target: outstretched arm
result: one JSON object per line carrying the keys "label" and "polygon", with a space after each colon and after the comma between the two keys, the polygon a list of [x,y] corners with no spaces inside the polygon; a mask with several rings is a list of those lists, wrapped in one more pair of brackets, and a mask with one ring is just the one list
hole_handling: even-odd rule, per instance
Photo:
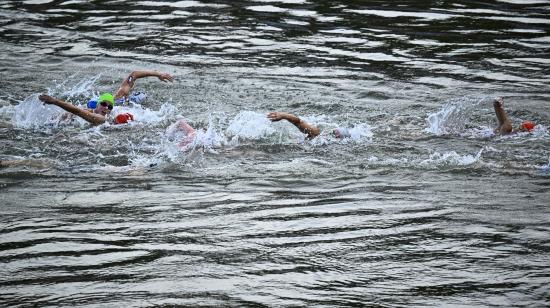
{"label": "outstretched arm", "polygon": [[279,112],[271,112],[266,116],[272,121],[279,121],[284,119],[288,121],[297,127],[301,132],[307,134],[306,139],[312,139],[319,135],[320,129],[302,120],[298,117],[294,115],[289,113]]}
{"label": "outstretched arm", "polygon": [[66,102],[62,101],[49,95],[43,94],[39,96],[40,100],[47,104],[52,104],[57,106],[65,110],[82,118],[90,123],[94,125],[99,125],[105,123],[105,117],[99,114],[96,114],[87,110],[78,107]]}
{"label": "outstretched arm", "polygon": [[508,134],[512,132],[512,126],[511,122],[508,117],[506,112],[503,107],[503,100],[500,96],[493,101],[493,104],[496,115],[498,121],[498,125],[496,129],[495,127],[495,132],[503,134]]}
{"label": "outstretched arm", "polygon": [[169,81],[173,81],[173,77],[170,74],[161,72],[153,71],[132,71],[128,77],[124,79],[122,83],[115,96],[115,99],[128,96],[135,83],[136,80],[141,78],[148,77],[157,77],[164,82]]}

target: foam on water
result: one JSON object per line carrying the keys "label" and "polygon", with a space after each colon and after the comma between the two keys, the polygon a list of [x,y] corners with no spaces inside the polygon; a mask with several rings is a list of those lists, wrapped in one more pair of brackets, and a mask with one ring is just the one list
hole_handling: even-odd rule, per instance
{"label": "foam on water", "polygon": [[475,154],[460,154],[455,151],[444,152],[442,153],[436,152],[432,153],[429,157],[424,159],[420,158],[411,158],[407,157],[395,158],[387,158],[381,159],[376,156],[372,156],[368,158],[367,163],[375,165],[385,165],[403,167],[417,167],[419,166],[425,169],[435,169],[447,167],[454,167],[469,166],[480,162],[483,149],[481,149]]}

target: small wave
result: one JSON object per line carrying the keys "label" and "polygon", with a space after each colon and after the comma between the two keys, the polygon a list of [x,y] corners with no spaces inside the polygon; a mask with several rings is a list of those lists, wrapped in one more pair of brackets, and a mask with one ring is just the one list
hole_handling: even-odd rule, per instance
{"label": "small wave", "polygon": [[421,161],[419,165],[427,167],[434,166],[466,166],[471,165],[479,161],[483,150],[482,148],[476,155],[467,154],[463,155],[458,154],[454,151],[444,153],[440,153],[436,152],[431,154],[429,158]]}

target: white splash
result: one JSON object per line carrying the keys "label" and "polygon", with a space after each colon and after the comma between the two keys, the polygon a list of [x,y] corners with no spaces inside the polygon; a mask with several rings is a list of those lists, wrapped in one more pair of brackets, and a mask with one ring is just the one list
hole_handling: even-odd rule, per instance
{"label": "white splash", "polygon": [[25,100],[18,105],[14,107],[14,110],[12,118],[12,122],[15,127],[28,128],[34,128],[34,129],[47,126],[57,126],[60,122],[64,112],[60,107],[49,105],[44,105],[38,98],[38,94],[33,94],[25,99]]}
{"label": "white splash", "polygon": [[355,141],[358,141],[363,139],[367,139],[368,141],[372,141],[373,134],[372,129],[372,128],[369,124],[363,123],[359,123],[357,124],[353,124],[348,130],[350,134],[349,138]]}
{"label": "white splash", "polygon": [[451,133],[459,133],[464,130],[464,129],[469,122],[472,115],[479,111],[480,106],[485,105],[483,104],[489,105],[489,98],[485,97],[483,98],[462,98],[445,104],[440,111],[428,115],[427,119],[428,126],[426,129],[427,132],[437,135],[441,135]]}
{"label": "white splash", "polygon": [[[65,111],[57,106],[45,104],[38,99],[39,94],[37,93],[29,96],[18,105],[13,107],[13,111],[12,122],[15,127],[28,128],[33,128],[54,127],[66,124],[70,122],[64,117]],[[52,96],[61,98],[66,101],[78,103],[79,98],[99,96],[93,90],[94,83],[100,78],[100,74],[82,80],[71,86],[66,85],[69,81],[78,79],[76,74],[66,79],[60,83],[56,83],[55,86],[47,91]],[[86,122],[80,118],[75,123],[81,125]]]}
{"label": "white splash", "polygon": [[151,109],[138,104],[133,104],[126,106],[115,106],[111,112],[113,119],[118,114],[125,113],[129,113],[133,115],[134,119],[134,124],[139,123],[159,123],[172,118],[178,115],[177,108],[173,105],[169,103],[165,103],[160,106],[159,110],[151,110]]}
{"label": "white splash", "polygon": [[228,142],[223,131],[219,128],[219,124],[218,124],[211,115],[209,118],[209,124],[206,130],[198,130],[193,146],[194,149],[198,145],[199,145],[206,149],[212,150],[221,147]]}
{"label": "white splash", "polygon": [[267,136],[271,134],[275,133],[275,129],[271,125],[265,114],[249,111],[245,111],[239,113],[230,123],[227,129],[227,133],[234,138],[241,139],[249,139],[256,140]]}

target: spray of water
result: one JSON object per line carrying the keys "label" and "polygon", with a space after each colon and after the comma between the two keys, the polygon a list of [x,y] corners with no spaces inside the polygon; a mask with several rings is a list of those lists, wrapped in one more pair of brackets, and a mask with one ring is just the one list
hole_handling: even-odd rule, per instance
{"label": "spray of water", "polygon": [[[36,129],[46,127],[55,127],[68,123],[67,119],[64,115],[65,111],[56,106],[43,104],[38,98],[38,92],[29,96],[18,105],[14,107],[12,119],[12,123],[16,127]],[[97,75],[83,79],[72,86],[67,83],[72,80],[77,80],[77,76],[74,75],[59,83],[55,83],[53,88],[48,89],[48,93],[53,96],[62,98],[67,101],[73,102],[77,102],[79,97],[92,97],[97,95],[97,93],[94,94],[93,87],[95,83],[101,76]],[[77,119],[71,123],[81,125],[86,122]]]}
{"label": "spray of water", "polygon": [[479,113],[479,109],[489,105],[492,98],[484,97],[482,98],[461,98],[445,104],[440,111],[428,115],[427,120],[428,126],[426,129],[427,132],[437,135],[452,134],[463,132],[466,126],[470,121],[470,119],[474,114]]}
{"label": "spray of water", "polygon": [[234,137],[234,140],[243,139],[251,139],[256,140],[269,135],[273,134],[275,131],[274,127],[270,125],[270,121],[266,118],[265,114],[249,111],[245,111],[239,113],[230,123],[227,129],[228,134]]}

